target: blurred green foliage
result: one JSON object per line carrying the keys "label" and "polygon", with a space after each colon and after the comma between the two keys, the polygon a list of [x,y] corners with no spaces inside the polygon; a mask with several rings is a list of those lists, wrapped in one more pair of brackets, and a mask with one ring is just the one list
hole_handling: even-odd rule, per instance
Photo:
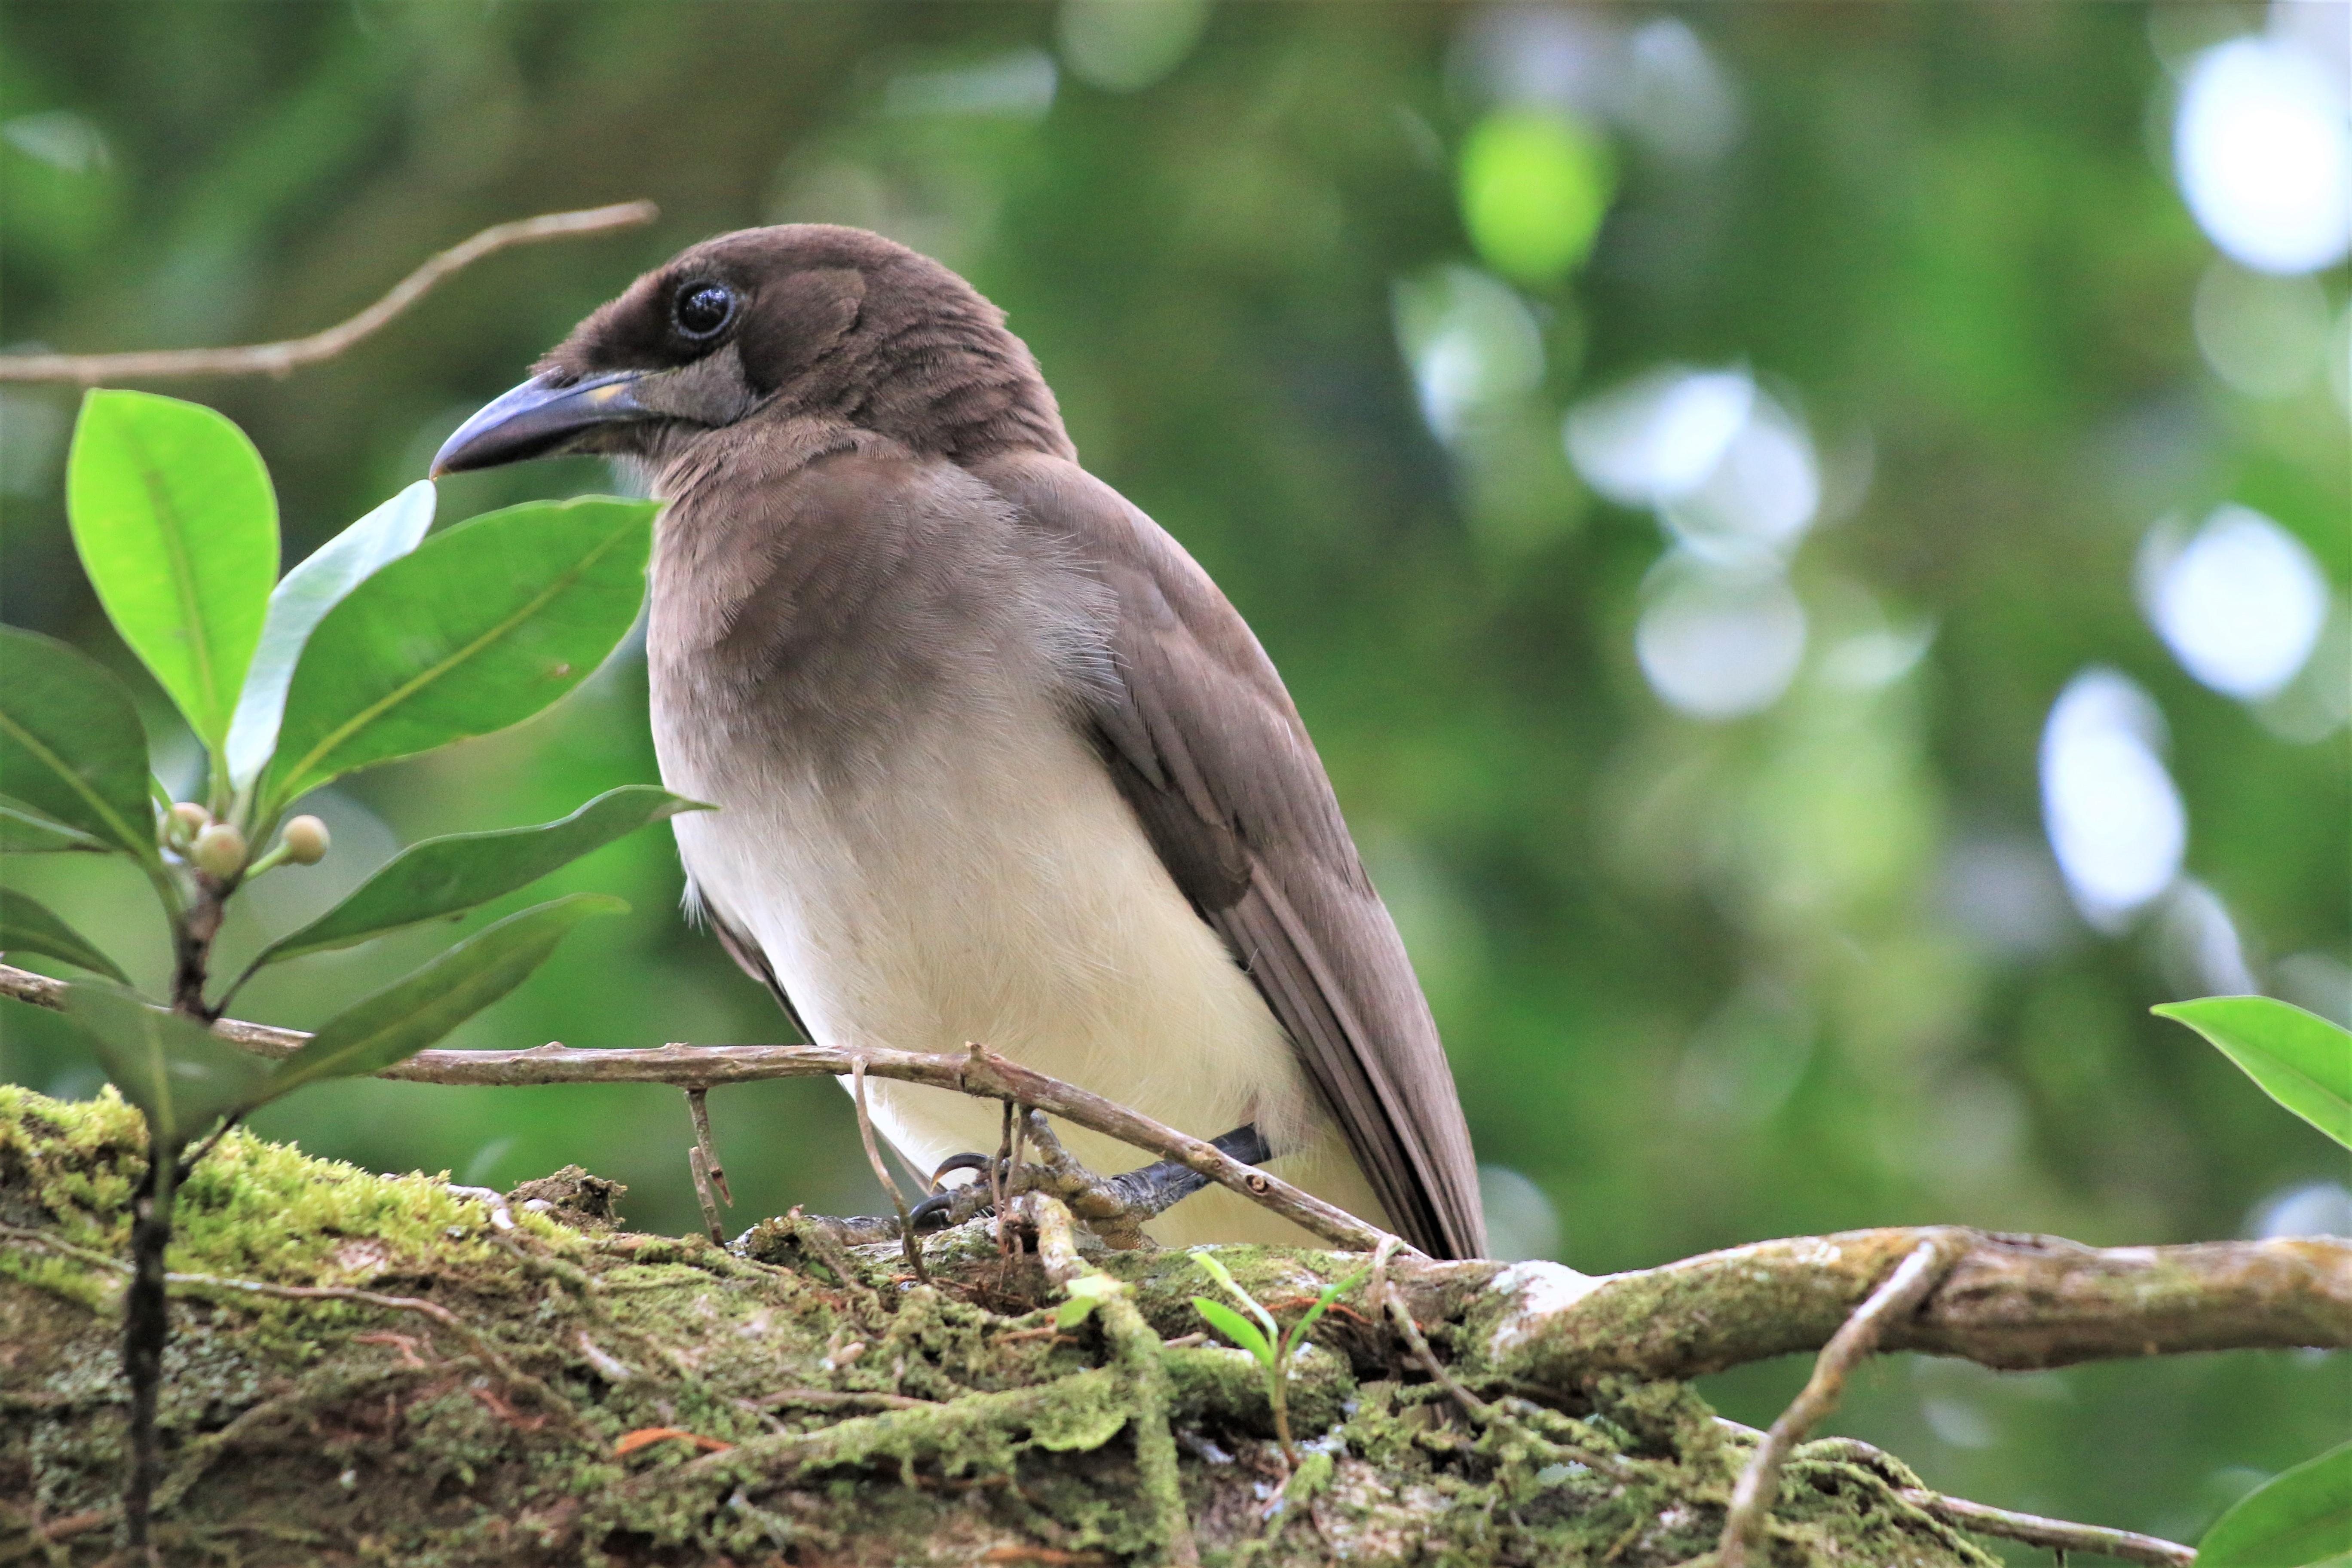
{"label": "blurred green foliage", "polygon": [[[2344,1008],[2352,785],[2326,642],[2304,684],[2253,704],[2192,679],[2135,600],[2150,526],[2240,502],[2298,538],[2342,605],[2352,565],[2344,403],[2324,376],[2257,397],[2210,369],[2191,314],[2217,262],[2168,175],[2172,81],[2189,51],[2263,16],[2226,6],[1790,5],[1488,11],[1442,5],[736,5],[10,0],[0,61],[0,302],[9,347],[152,348],[292,336],[345,316],[432,250],[494,220],[646,195],[665,210],[655,231],[498,256],[341,361],[283,380],[181,384],[251,432],[280,487],[291,561],[418,476],[440,438],[630,276],[698,237],[757,222],[820,219],[877,226],[965,270],[1037,351],[1084,458],[1191,547],[1257,627],[1304,710],[1444,1027],[1505,1235],[1596,1271],[1772,1235],[1942,1220],[2130,1244],[2252,1234],[2288,1213],[2341,1226],[2344,1162],[2193,1037],[2145,1013],[2237,971],[2322,1013]],[[2190,1538],[2249,1486],[2340,1436],[2352,1385],[2344,1357],[2229,1355],[2010,1378],[1924,1359],[1874,1365],[1839,1419],[1964,1496]],[[1562,448],[1562,416],[1665,365],[1727,371],[1806,436],[1820,516],[1756,581],[1758,626],[1802,630],[1785,690],[1741,716],[1702,720],[1662,701],[1683,601],[1657,518],[1596,495]],[[336,854],[274,875],[278,929],[247,910],[222,940],[230,963],[320,912],[399,846],[436,832],[548,820],[601,788],[653,781],[641,659],[626,650],[553,711],[515,731],[356,775],[314,800]],[[572,1160],[630,1184],[633,1220],[691,1228],[684,1107],[660,1089],[451,1090],[370,1082],[326,1086],[259,1119],[315,1152],[503,1185]],[[606,847],[533,892],[618,891],[637,912],[591,926],[456,1044],[760,1042],[789,1034],[764,996],[674,914],[679,873],[658,832]],[[2160,710],[2187,826],[2184,883],[2101,930],[2074,912],[2043,837],[2037,754],[2054,700],[2093,666],[2127,675]],[[179,722],[105,628],[63,526],[67,389],[9,388],[0,412],[5,620],[74,639],[140,685],[152,733]],[[803,1081],[715,1097],[738,1215],[878,1207],[838,1091]],[[164,958],[135,869],[68,855],[12,864],[8,877],[153,985]],[[446,943],[426,930],[264,973],[237,1011],[304,1026]],[[441,526],[525,497],[611,489],[603,466],[577,459],[446,480]],[[1803,1372],[1776,1364],[1710,1382],[1727,1414],[1766,1420]],[[86,1092],[87,1072],[19,1045],[7,1072],[54,1092]],[[2319,275],[2340,359],[2346,274]]]}

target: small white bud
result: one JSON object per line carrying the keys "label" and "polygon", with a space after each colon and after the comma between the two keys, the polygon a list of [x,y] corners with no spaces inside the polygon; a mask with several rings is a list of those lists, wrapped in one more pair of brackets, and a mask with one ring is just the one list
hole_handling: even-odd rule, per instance
{"label": "small white bud", "polygon": [[190,858],[200,869],[216,878],[226,879],[241,870],[246,863],[247,847],[244,835],[230,824],[215,823],[202,829],[194,840]]}
{"label": "small white bud", "polygon": [[316,816],[303,815],[289,819],[282,832],[282,839],[289,859],[300,865],[313,865],[322,859],[330,847],[331,839],[327,826]]}
{"label": "small white bud", "polygon": [[166,816],[164,826],[164,841],[174,849],[185,849],[202,831],[212,824],[211,815],[204,805],[190,802],[182,802],[173,805]]}

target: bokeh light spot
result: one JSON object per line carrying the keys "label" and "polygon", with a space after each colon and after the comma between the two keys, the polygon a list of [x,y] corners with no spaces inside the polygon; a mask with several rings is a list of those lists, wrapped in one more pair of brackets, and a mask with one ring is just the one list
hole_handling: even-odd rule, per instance
{"label": "bokeh light spot", "polygon": [[1779,699],[1790,685],[1802,659],[1807,628],[1805,612],[1776,563],[1725,564],[1677,550],[1654,569],[1635,635],[1635,649],[1643,672],[1662,699],[1680,711],[1708,720],[1725,720],[1759,711]]}
{"label": "bokeh light spot", "polygon": [[1589,256],[1614,187],[1612,165],[1606,142],[1584,123],[1563,113],[1532,109],[1506,109],[1490,113],[1473,129],[1463,149],[1460,169],[1460,198],[1465,225],[1479,255],[1501,274],[1526,284],[1549,284],[1563,279]]}
{"label": "bokeh light spot", "polygon": [[2309,658],[2328,613],[2328,591],[2318,563],[2306,547],[2277,523],[2249,508],[2232,504],[2219,508],[2195,535],[2183,543],[2160,523],[2142,546],[2140,571],[2149,619],[2189,673],[2209,687],[2243,700],[2258,700],[2284,689]]}
{"label": "bokeh light spot", "polygon": [[2332,266],[2352,250],[2352,134],[2343,87],[2321,60],[2291,38],[2248,36],[2219,45],[2197,58],[2184,85],[2175,132],[2176,172],[2191,211],[2214,244],[2246,267],[2274,273],[2304,273]]}
{"label": "bokeh light spot", "polygon": [[1544,347],[1540,328],[1524,300],[1507,283],[1477,268],[1453,265],[1394,283],[1391,293],[1399,345],[1412,369],[1423,417],[1441,440],[1454,441],[1475,409],[1506,402],[1535,387],[1544,373]]}
{"label": "bokeh light spot", "polygon": [[2319,371],[2327,347],[2329,322],[2326,293],[2315,280],[2304,276],[2284,277],[2251,271],[2217,258],[2200,281],[2195,298],[2192,319],[2196,339],[2208,363],[2221,379],[2236,390],[2258,397],[2285,397],[2306,386]]}
{"label": "bokeh light spot", "polygon": [[1134,92],[1164,79],[1192,52],[1205,27],[1210,9],[1207,0],[1064,0],[1057,17],[1057,37],[1064,62],[1074,75],[1091,85],[1117,92]]}
{"label": "bokeh light spot", "polygon": [[2096,668],[2079,674],[2061,693],[2045,723],[2040,753],[2045,829],[2074,903],[2092,924],[2111,932],[2174,881],[2186,848],[2186,818],[2182,802],[2158,752],[2164,731],[2160,711],[2144,691],[2116,671]]}
{"label": "bokeh light spot", "polygon": [[1563,433],[1570,459],[1595,490],[1623,506],[1659,506],[1695,491],[1719,466],[1746,423],[1757,395],[1751,379],[1742,371],[1697,372],[1669,366],[1579,404],[1568,416]]}

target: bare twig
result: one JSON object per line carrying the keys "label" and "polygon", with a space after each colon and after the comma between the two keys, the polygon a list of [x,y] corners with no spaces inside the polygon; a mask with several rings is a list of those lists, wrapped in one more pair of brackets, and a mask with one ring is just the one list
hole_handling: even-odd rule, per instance
{"label": "bare twig", "polygon": [[1391,1319],[1423,1372],[1449,1394],[1473,1422],[1485,1422],[1490,1413],[1486,1402],[1469,1391],[1442,1365],[1389,1278],[1388,1266],[1402,1240],[1392,1236],[1384,1237],[1373,1253],[1370,1301]]}
{"label": "bare twig", "polygon": [[712,1189],[711,1175],[704,1148],[698,1144],[689,1146],[688,1152],[690,1173],[709,1237],[714,1243],[723,1246],[726,1238],[720,1215]]}
{"label": "bare twig", "polygon": [[1037,1259],[1042,1269],[1056,1286],[1066,1286],[1087,1269],[1076,1245],[1075,1219],[1066,1205],[1048,1194],[1024,1194],[1020,1204],[1021,1215],[1034,1232]]}
{"label": "bare twig", "polygon": [[1896,1495],[1944,1523],[1970,1531],[2050,1548],[2061,1552],[2081,1552],[2160,1568],[2191,1568],[2198,1553],[2189,1546],[2137,1532],[2038,1517],[1916,1489],[1905,1489]]}
{"label": "bare twig", "polygon": [[900,1239],[906,1260],[917,1279],[927,1282],[929,1278],[912,1221],[910,1210],[878,1149],[868,1109],[866,1083],[866,1063],[861,1057],[854,1062],[852,1075],[855,1103],[862,1143],[872,1168],[893,1205],[898,1219]]}
{"label": "bare twig", "polygon": [[707,1087],[691,1085],[685,1093],[697,1143],[703,1155],[708,1181],[726,1205],[731,1208],[734,1203],[716,1146],[710,1124],[707,1103]]}
{"label": "bare twig", "polygon": [[1914,1310],[1944,1277],[1958,1251],[1955,1237],[1935,1237],[1922,1242],[1851,1317],[1819,1353],[1813,1373],[1800,1394],[1772,1425],[1737,1482],[1718,1548],[1718,1568],[1744,1568],[1761,1543],[1772,1505],[1778,1495],[1780,1470],[1790,1450],[1811,1427],[1835,1407],[1850,1370],[1874,1351],[1887,1323]]}
{"label": "bare twig", "polygon": [[[939,1088],[985,1099],[1010,1099],[1169,1159],[1291,1220],[1328,1243],[1350,1251],[1370,1252],[1386,1233],[1262,1170],[1237,1161],[1203,1140],[1168,1127],[1103,1097],[1045,1075],[989,1050],[933,1054],[866,1047],[855,1050],[821,1045],[698,1047],[670,1044],[655,1049],[578,1050],[550,1045],[525,1051],[426,1050],[375,1076],[401,1081],[491,1086],[634,1082],[706,1087],[782,1078],[850,1075],[860,1061],[875,1077]],[[224,1018],[213,1024],[213,1033],[260,1055],[289,1056],[310,1037],[300,1032]],[[54,1008],[62,1006],[63,983],[0,963],[0,994]]]}
{"label": "bare twig", "polygon": [[1015,1135],[1016,1108],[1012,1100],[1003,1101],[999,1152],[989,1172],[995,1238],[1001,1257],[1007,1253],[1010,1240],[1008,1207]]}
{"label": "bare twig", "polygon": [[597,208],[552,214],[493,226],[426,260],[374,303],[341,323],[300,339],[235,347],[79,354],[50,353],[0,355],[0,382],[78,384],[263,374],[282,376],[292,370],[331,359],[389,323],[444,279],[483,258],[516,246],[648,225],[659,215],[653,202],[637,201]]}

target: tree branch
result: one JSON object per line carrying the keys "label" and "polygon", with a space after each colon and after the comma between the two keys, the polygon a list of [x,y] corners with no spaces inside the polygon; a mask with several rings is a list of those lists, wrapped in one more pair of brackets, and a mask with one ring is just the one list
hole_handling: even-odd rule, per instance
{"label": "tree branch", "polygon": [[1874,1352],[1889,1325],[1913,1311],[1944,1276],[1959,1247],[1959,1237],[1947,1231],[1921,1242],[1834,1334],[1817,1358],[1815,1369],[1798,1396],[1770,1427],[1736,1484],[1717,1552],[1719,1568],[1743,1568],[1763,1546],[1770,1511],[1779,1493],[1780,1473],[1789,1455],[1808,1431],[1835,1407],[1852,1368]]}
{"label": "tree branch", "polygon": [[281,376],[295,369],[331,359],[388,324],[440,282],[479,259],[511,247],[644,226],[659,216],[653,202],[637,201],[592,209],[552,214],[495,225],[430,258],[372,305],[341,323],[300,339],[226,348],[149,351],[89,354],[44,353],[0,355],[0,383],[65,383],[89,385],[105,382],[264,374]]}
{"label": "tree branch", "polygon": [[2056,1550],[2087,1552],[2159,1568],[2191,1568],[2196,1560],[2195,1550],[2167,1540],[2137,1532],[2030,1515],[1918,1489],[1905,1489],[1896,1495],[1943,1522],[1970,1531]]}
{"label": "tree branch", "polygon": [[[1635,1272],[1592,1278],[1551,1263],[1401,1263],[1409,1292],[1475,1284],[1473,1327],[1484,1329],[1486,1362],[1498,1375],[1559,1388],[1610,1372],[1681,1379],[1783,1354],[1819,1351],[1904,1258],[1929,1239],[1956,1237],[1959,1258],[1918,1310],[1888,1326],[1881,1349],[1953,1355],[1999,1369],[2032,1369],[2151,1354],[2245,1348],[2352,1348],[2352,1241],[2312,1237],[2096,1250],[2065,1239],[1946,1227],[1899,1227],[1762,1242]],[[378,1076],[397,1080],[473,1085],[647,1082],[692,1087],[801,1076],[848,1076],[861,1057],[870,1075],[1031,1106],[1180,1163],[1289,1218],[1347,1252],[1372,1253],[1385,1233],[1191,1136],[985,1050],[956,1055],[804,1046],[577,1050],[551,1045],[527,1051],[428,1050]],[[310,1037],[301,1032],[222,1019],[214,1033],[266,1056],[288,1056]],[[0,994],[54,1008],[61,1005],[64,983],[0,963]],[[1435,1300],[1422,1318],[1447,1310]]]}
{"label": "tree branch", "polygon": [[1625,1274],[1588,1278],[1552,1263],[1513,1264],[1491,1277],[1487,1353],[1498,1373],[1546,1386],[1570,1386],[1603,1373],[1678,1379],[1824,1346],[1903,1258],[1928,1242],[1950,1246],[1958,1255],[1950,1272],[1916,1310],[1885,1324],[1880,1349],[1958,1356],[1998,1370],[2040,1369],[2100,1359],[2242,1348],[2352,1347],[2352,1242],[2322,1237],[2100,1249],[2057,1238],[1945,1227],[1900,1227],[1763,1242]]}
{"label": "tree branch", "polygon": [[[1234,1159],[1208,1142],[1174,1130],[1108,1100],[974,1046],[963,1056],[873,1048],[852,1050],[817,1045],[701,1047],[673,1044],[652,1049],[577,1050],[552,1044],[523,1051],[425,1050],[375,1076],[394,1080],[480,1086],[646,1082],[691,1088],[805,1076],[846,1077],[862,1068],[872,1076],[1023,1104],[1181,1163],[1301,1226],[1311,1234],[1342,1249],[1369,1253],[1387,1233],[1261,1170]],[[212,1026],[215,1035],[267,1057],[289,1056],[310,1037],[301,1032],[222,1018]],[[0,963],[0,994],[54,1009],[63,1006],[64,983]]]}

